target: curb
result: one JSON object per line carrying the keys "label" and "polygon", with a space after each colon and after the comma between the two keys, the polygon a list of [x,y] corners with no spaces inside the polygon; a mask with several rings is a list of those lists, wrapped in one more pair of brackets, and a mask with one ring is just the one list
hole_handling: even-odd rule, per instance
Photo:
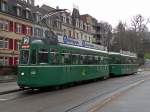
{"label": "curb", "polygon": [[21,91],[23,89],[18,88],[20,89],[9,90],[1,92],[0,91],[0,95],[8,94],[11,93]]}
{"label": "curb", "polygon": [[4,83],[11,82],[16,82],[16,79],[8,79],[6,80],[0,80],[0,83]]}

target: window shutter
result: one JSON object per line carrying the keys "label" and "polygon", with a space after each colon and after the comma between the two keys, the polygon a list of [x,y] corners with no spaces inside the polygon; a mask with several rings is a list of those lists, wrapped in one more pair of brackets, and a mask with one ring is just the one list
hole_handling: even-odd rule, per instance
{"label": "window shutter", "polygon": [[11,49],[12,51],[13,47],[13,39],[9,39],[9,49]]}
{"label": "window shutter", "polygon": [[10,21],[9,26],[9,31],[12,32],[13,32],[13,21]]}
{"label": "window shutter", "polygon": [[30,36],[32,36],[32,28],[31,26]]}
{"label": "window shutter", "polygon": [[15,23],[14,26],[14,31],[17,32],[17,29],[16,31],[17,27],[17,23]]}
{"label": "window shutter", "polygon": [[9,57],[9,65],[13,65],[13,57]]}
{"label": "window shutter", "polygon": [[17,64],[18,57],[14,57],[14,65],[18,65]]}
{"label": "window shutter", "polygon": [[22,26],[22,32],[21,33],[25,35],[26,33],[26,27],[23,23]]}
{"label": "window shutter", "polygon": [[14,40],[14,50],[17,50],[17,40]]}

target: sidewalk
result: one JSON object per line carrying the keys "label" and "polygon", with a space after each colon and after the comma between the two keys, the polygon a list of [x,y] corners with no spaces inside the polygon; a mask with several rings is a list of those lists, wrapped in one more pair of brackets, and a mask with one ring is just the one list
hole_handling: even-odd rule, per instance
{"label": "sidewalk", "polygon": [[136,87],[115,99],[104,106],[104,107],[97,111],[95,112],[150,112],[150,81],[147,81],[142,84]]}
{"label": "sidewalk", "polygon": [[16,75],[0,75],[0,83],[13,82],[17,81],[16,80]]}
{"label": "sidewalk", "polygon": [[6,83],[0,83],[0,95],[8,93],[15,91],[18,91],[19,89],[19,88],[16,82],[8,82]]}
{"label": "sidewalk", "polygon": [[19,89],[19,88],[16,82],[16,75],[0,75],[0,95],[8,93],[15,91],[18,91]]}

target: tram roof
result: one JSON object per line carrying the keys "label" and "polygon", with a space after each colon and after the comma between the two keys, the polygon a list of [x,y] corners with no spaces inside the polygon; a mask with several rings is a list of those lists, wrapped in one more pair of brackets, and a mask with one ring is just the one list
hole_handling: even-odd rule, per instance
{"label": "tram roof", "polygon": [[117,55],[129,57],[136,58],[136,56],[128,55],[123,54],[118,52],[109,52],[110,55]]}
{"label": "tram roof", "polygon": [[110,55],[120,55],[120,53],[116,52],[109,52]]}
{"label": "tram roof", "polygon": [[129,57],[133,58],[136,58],[136,56],[129,55],[121,54],[119,55]]}
{"label": "tram roof", "polygon": [[59,45],[66,47],[75,48],[85,50],[96,52],[107,54],[109,53],[106,51],[99,50],[87,48],[85,47],[76,46],[65,44],[59,43]]}

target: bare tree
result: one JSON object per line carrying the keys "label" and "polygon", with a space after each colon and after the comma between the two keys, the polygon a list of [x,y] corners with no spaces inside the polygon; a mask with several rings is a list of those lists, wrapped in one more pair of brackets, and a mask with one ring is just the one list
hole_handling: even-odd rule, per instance
{"label": "bare tree", "polygon": [[113,33],[114,38],[112,46],[114,51],[121,51],[119,50],[123,49],[124,45],[123,47],[123,43],[125,43],[125,31],[126,33],[125,25],[121,20],[116,27],[114,31],[114,35]]}
{"label": "bare tree", "polygon": [[107,22],[100,22],[99,24],[100,28],[100,32],[102,39],[102,43],[105,47],[106,45],[109,51],[110,46],[110,42],[112,35],[112,26]]}
{"label": "bare tree", "polygon": [[132,26],[134,31],[137,32],[141,32],[146,31],[149,29],[145,26],[149,23],[149,17],[147,20],[140,14],[139,14],[135,16],[131,19],[131,26]]}

